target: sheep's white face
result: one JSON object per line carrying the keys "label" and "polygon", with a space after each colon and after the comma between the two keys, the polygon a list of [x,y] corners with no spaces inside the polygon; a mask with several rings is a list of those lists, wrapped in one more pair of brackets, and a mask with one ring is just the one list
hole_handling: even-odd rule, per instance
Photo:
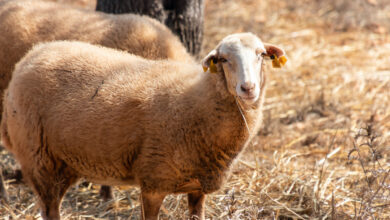
{"label": "sheep's white face", "polygon": [[[210,71],[224,72],[226,78],[228,90],[232,95],[237,97],[246,104],[250,105],[258,101],[261,94],[263,84],[265,83],[265,77],[262,68],[262,63],[265,56],[277,55],[279,56],[284,54],[283,50],[272,45],[263,44],[261,40],[253,34],[249,33],[241,33],[227,36],[220,43],[215,50],[211,51],[203,60],[203,66],[206,68],[210,67]],[[211,63],[211,62],[215,64],[214,69]]]}

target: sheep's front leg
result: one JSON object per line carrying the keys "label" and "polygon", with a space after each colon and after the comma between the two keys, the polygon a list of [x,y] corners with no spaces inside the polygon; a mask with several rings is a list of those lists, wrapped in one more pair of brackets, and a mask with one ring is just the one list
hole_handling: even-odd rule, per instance
{"label": "sheep's front leg", "polygon": [[204,193],[200,192],[195,192],[191,193],[188,193],[188,202],[190,218],[192,220],[203,220],[205,219],[204,214],[204,207],[206,196]]}
{"label": "sheep's front leg", "polygon": [[142,219],[145,220],[157,220],[160,208],[161,205],[165,197],[165,194],[153,193],[141,192],[141,211]]}

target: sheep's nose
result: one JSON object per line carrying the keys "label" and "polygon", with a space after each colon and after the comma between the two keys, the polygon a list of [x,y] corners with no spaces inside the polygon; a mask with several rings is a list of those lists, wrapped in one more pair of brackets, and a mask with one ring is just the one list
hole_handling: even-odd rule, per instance
{"label": "sheep's nose", "polygon": [[251,82],[247,82],[241,85],[241,90],[245,93],[249,94],[253,92],[255,88],[255,84]]}

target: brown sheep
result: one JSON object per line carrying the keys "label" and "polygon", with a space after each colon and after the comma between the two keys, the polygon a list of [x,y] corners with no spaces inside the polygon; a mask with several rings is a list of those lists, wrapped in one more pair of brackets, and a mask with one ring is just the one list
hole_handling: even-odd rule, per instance
{"label": "brown sheep", "polygon": [[135,15],[131,14],[117,15],[112,15],[99,12],[73,8],[69,6],[52,2],[48,2],[36,0],[0,0],[0,97],[3,97],[3,92],[9,83],[14,66],[27,52],[35,43],[59,40],[76,40],[122,50],[150,59],[169,59],[181,61],[190,61],[193,59],[186,50],[179,40],[166,26],[155,20],[146,16]]}
{"label": "brown sheep", "polygon": [[[185,48],[177,37],[166,27],[157,21],[146,16],[142,16],[129,14],[123,15],[109,15],[104,13],[72,8],[68,6],[52,2],[16,0],[2,0],[0,6],[0,113],[2,109],[3,90],[8,86],[14,66],[27,52],[35,44],[41,42],[57,40],[77,40],[105,46],[122,50],[150,59],[169,59],[181,61],[192,61],[193,58],[187,53]],[[105,199],[111,198],[110,188],[103,187],[101,193]]]}
{"label": "brown sheep", "polygon": [[191,219],[204,219],[204,204],[206,195],[219,189],[229,175],[229,167],[257,131],[262,119],[261,108],[265,93],[265,75],[262,70],[262,63],[265,56],[281,56],[285,53],[278,47],[262,43],[255,35],[248,33],[229,35],[203,59],[203,64],[208,73],[204,73],[200,64],[172,61],[153,61],[111,49],[78,42],[54,42],[36,46],[17,64],[4,100],[4,108],[1,133],[6,147],[20,163],[24,177],[38,197],[43,219],[60,219],[59,208],[64,192],[81,177],[96,183],[111,185],[129,184],[141,186],[142,219],[157,219],[160,206],[165,196],[172,193],[187,193]]}

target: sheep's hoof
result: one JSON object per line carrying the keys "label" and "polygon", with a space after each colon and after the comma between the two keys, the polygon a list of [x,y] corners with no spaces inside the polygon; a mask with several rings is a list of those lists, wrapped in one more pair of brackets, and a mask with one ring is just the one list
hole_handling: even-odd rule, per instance
{"label": "sheep's hoof", "polygon": [[100,189],[100,192],[99,193],[101,197],[102,197],[104,201],[107,201],[113,199],[113,195],[112,190],[110,186],[102,185]]}

